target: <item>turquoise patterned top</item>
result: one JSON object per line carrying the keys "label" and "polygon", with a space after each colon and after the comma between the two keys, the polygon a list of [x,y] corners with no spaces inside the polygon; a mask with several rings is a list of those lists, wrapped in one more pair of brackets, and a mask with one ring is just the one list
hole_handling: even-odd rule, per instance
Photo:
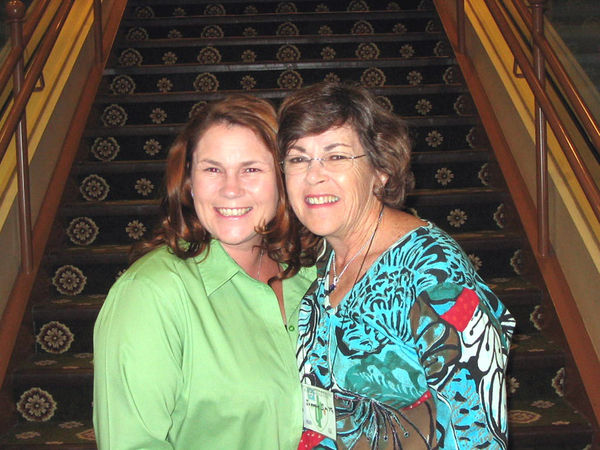
{"label": "turquoise patterned top", "polygon": [[323,273],[304,299],[300,311],[298,361],[303,382],[333,391],[336,409],[337,442],[326,438],[317,447],[329,449],[507,449],[507,422],[505,372],[510,341],[515,325],[513,317],[477,274],[468,258],[453,239],[440,229],[430,224],[412,231],[398,241],[377,260],[336,308],[330,308]]}

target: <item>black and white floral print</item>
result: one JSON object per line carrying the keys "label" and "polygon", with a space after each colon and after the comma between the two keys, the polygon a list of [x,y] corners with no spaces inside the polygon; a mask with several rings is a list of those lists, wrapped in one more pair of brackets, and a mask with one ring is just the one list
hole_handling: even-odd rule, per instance
{"label": "black and white floral print", "polygon": [[154,189],[154,186],[152,182],[146,178],[142,178],[137,180],[135,185],[135,189],[138,193],[139,194],[145,197],[152,193]]}
{"label": "black and white floral print", "polygon": [[160,142],[154,138],[150,138],[152,139],[147,140],[144,145],[143,148],[146,154],[153,156],[157,155],[162,150],[162,146]]}
{"label": "black and white floral print", "polygon": [[366,2],[362,0],[352,0],[349,5],[347,9],[348,12],[365,12],[369,11],[369,8]]}
{"label": "black and white floral print", "polygon": [[140,19],[152,18],[156,16],[152,8],[148,6],[143,6],[141,7],[136,7],[133,14],[135,18]]}
{"label": "black and white floral print", "polygon": [[157,83],[157,87],[159,91],[165,93],[171,91],[173,87],[173,83],[172,82],[169,78],[164,77],[160,79],[159,79]]}
{"label": "black and white floral print", "polygon": [[125,67],[129,67],[138,66],[142,64],[143,58],[141,54],[135,49],[127,48],[129,49],[124,50],[119,57],[119,64]]}
{"label": "black and white floral print", "polygon": [[197,114],[206,106],[207,102],[205,101],[200,101],[195,104],[194,104],[190,110],[189,115],[190,118],[194,117]]}
{"label": "black and white floral print", "polygon": [[247,75],[245,76],[244,76],[240,82],[241,85],[244,90],[249,90],[253,89],[256,85],[257,83],[253,76]]}
{"label": "black and white floral print", "polygon": [[351,34],[356,35],[367,35],[374,34],[374,30],[373,26],[369,22],[361,20],[357,22],[353,25],[351,30]]}
{"label": "black and white floral print", "polygon": [[362,84],[366,87],[374,87],[383,86],[386,81],[386,77],[382,70],[378,68],[367,68],[363,73],[360,80]]}
{"label": "black and white floral print", "polygon": [[429,147],[436,148],[440,146],[443,143],[444,139],[443,135],[438,131],[437,130],[433,130],[427,134],[426,141],[426,142]]}
{"label": "black and white floral print", "polygon": [[433,52],[436,56],[443,57],[447,57],[452,55],[452,50],[448,42],[446,41],[439,41],[434,48]]}
{"label": "black and white floral print", "polygon": [[276,13],[280,14],[287,13],[294,13],[298,12],[296,5],[292,2],[282,2],[278,4],[276,9]]}
{"label": "black and white floral print", "polygon": [[520,248],[519,250],[516,250],[512,257],[510,261],[510,264],[513,269],[514,272],[518,275],[522,275],[523,273],[524,268],[523,261],[523,252]]}
{"label": "black and white floral print", "polygon": [[242,61],[245,62],[249,63],[254,62],[256,61],[257,55],[253,50],[247,49],[245,50],[244,50],[241,56]]}
{"label": "black and white floral print", "polygon": [[167,65],[171,65],[176,64],[177,60],[178,60],[177,55],[173,52],[169,51],[165,53],[164,54],[162,58],[164,64]]}
{"label": "black and white floral print", "polygon": [[160,124],[164,122],[167,118],[168,116],[164,109],[160,108],[154,108],[150,114],[150,117],[151,121],[155,124]]}
{"label": "black and white floral print", "polygon": [[452,227],[459,228],[465,224],[468,219],[466,212],[458,208],[451,210],[447,218],[448,222]]}
{"label": "black and white floral print", "polygon": [[79,268],[71,265],[65,265],[57,269],[53,277],[52,282],[58,292],[64,295],[78,295],[83,291],[87,282],[87,278]]}
{"label": "black and white floral print", "polygon": [[197,60],[202,64],[216,64],[221,62],[222,58],[221,54],[216,48],[212,47],[206,47],[200,51]]}
{"label": "black and white floral print", "polygon": [[218,90],[219,86],[219,82],[216,77],[216,76],[210,73],[203,73],[198,75],[193,84],[196,91],[205,92],[214,92]]}
{"label": "black and white floral print", "polygon": [[99,229],[96,223],[90,217],[75,217],[70,223],[66,232],[71,242],[77,245],[84,246],[92,244],[99,234]]}
{"label": "black and white floral print", "polygon": [[243,32],[243,36],[248,37],[254,37],[258,35],[258,34],[255,28],[251,27],[246,27]]}
{"label": "black and white floral print", "polygon": [[324,25],[319,28],[318,33],[320,35],[330,35],[334,34],[332,29],[328,26],[326,25]]}
{"label": "black and white floral print", "polygon": [[433,107],[432,103],[428,100],[426,99],[421,99],[416,102],[415,108],[418,114],[425,115],[429,114],[432,111]]}
{"label": "black and white floral print", "polygon": [[83,180],[80,186],[80,192],[86,201],[100,201],[105,200],[110,190],[109,186],[105,179],[95,174],[91,174]]}
{"label": "black and white floral print", "polygon": [[51,322],[44,324],[36,337],[36,341],[45,352],[53,354],[63,354],[69,350],[74,340],[74,335],[66,325],[57,321],[51,321]]}
{"label": "black and white floral print", "polygon": [[385,96],[378,96],[376,99],[381,106],[390,112],[393,112],[393,105],[389,98]]}
{"label": "black and white floral print", "polygon": [[218,15],[226,15],[226,10],[222,4],[214,4],[210,5],[207,5],[204,11],[204,15],[209,15],[213,16]]}
{"label": "black and white floral print", "polygon": [[341,81],[338,75],[333,72],[329,72],[324,78],[324,81],[330,83],[338,83]]}
{"label": "black and white floral print", "polygon": [[276,34],[278,36],[295,36],[299,35],[299,31],[296,25],[290,22],[287,22],[280,24],[277,29]]}
{"label": "black and white floral print", "polygon": [[135,239],[133,240],[138,240],[144,235],[146,231],[146,226],[142,222],[137,220],[132,220],[134,221],[129,222],[125,230],[130,238]]}
{"label": "black and white floral print", "polygon": [[222,28],[218,26],[214,25],[208,25],[202,30],[201,37],[206,38],[220,38],[224,37],[224,33]]}
{"label": "black and white floral print", "polygon": [[116,104],[112,104],[106,107],[101,116],[101,120],[104,126],[108,127],[111,126],[123,126],[127,123],[128,116],[124,108]]}
{"label": "black and white floral print", "polygon": [[397,23],[393,28],[393,33],[400,34],[408,33],[407,32],[407,28],[405,24],[401,23]]}
{"label": "black and white floral print", "polygon": [[506,223],[506,209],[504,204],[500,204],[495,212],[493,216],[493,218],[498,228],[502,229],[505,227]]}
{"label": "black and white floral print", "polygon": [[179,39],[183,38],[183,36],[182,32],[177,29],[171,29],[167,35],[168,39]]}
{"label": "black and white floral print", "polygon": [[417,85],[421,84],[423,80],[423,76],[419,71],[413,70],[407,75],[407,80],[410,85]]}
{"label": "black and white floral print", "polygon": [[299,49],[294,45],[287,44],[280,47],[278,51],[276,56],[279,61],[297,61],[301,59],[301,53]]}
{"label": "black and white floral print", "polygon": [[91,147],[91,151],[94,156],[97,160],[105,162],[109,162],[116,158],[120,151],[120,147],[117,141],[114,137],[100,137],[95,139],[95,140]]}
{"label": "black and white floral print", "polygon": [[139,27],[135,27],[137,28],[132,28],[127,32],[126,39],[129,41],[138,41],[147,40],[150,38],[146,29]]}
{"label": "black and white floral print", "polygon": [[454,178],[454,173],[450,169],[446,167],[442,167],[437,170],[435,176],[436,181],[442,186],[446,186],[450,184]]}
{"label": "black and white floral print", "polygon": [[110,89],[113,94],[133,94],[136,88],[136,85],[134,81],[130,76],[126,75],[117,75],[112,81],[110,85]]}
{"label": "black and white floral print", "polygon": [[490,186],[490,182],[489,163],[484,163],[478,173],[478,177],[481,182],[484,186]]}
{"label": "black and white floral print", "polygon": [[324,60],[332,60],[335,58],[336,54],[335,50],[332,48],[328,46],[326,47],[324,47],[321,52],[321,55]]}
{"label": "black and white floral print", "polygon": [[45,422],[51,419],[54,415],[57,408],[57,405],[51,394],[37,387],[35,387],[23,392],[17,404],[17,409],[25,420],[32,422]]}
{"label": "black and white floral print", "polygon": [[285,70],[279,77],[277,82],[278,86],[282,89],[297,89],[302,88],[303,80],[301,76],[297,71],[291,70]]}
{"label": "black and white floral print", "polygon": [[410,58],[414,56],[415,54],[415,50],[413,46],[409,44],[405,44],[401,46],[400,51],[399,51],[402,58]]}
{"label": "black and white floral print", "polygon": [[373,43],[360,43],[355,53],[358,59],[365,59],[369,60],[378,58],[380,54],[380,51],[377,45]]}

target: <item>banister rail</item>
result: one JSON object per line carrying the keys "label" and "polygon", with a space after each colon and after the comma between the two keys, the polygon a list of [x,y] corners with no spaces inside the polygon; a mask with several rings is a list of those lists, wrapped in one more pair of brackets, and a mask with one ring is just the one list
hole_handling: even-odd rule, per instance
{"label": "banister rail", "polygon": [[[6,8],[10,27],[12,48],[0,72],[0,86],[6,86],[11,76],[13,77],[13,103],[8,113],[8,118],[0,131],[0,163],[4,158],[12,138],[16,137],[19,215],[21,250],[21,264],[23,272],[30,273],[33,269],[33,255],[31,234],[32,230],[29,185],[27,130],[25,115],[26,108],[50,54],[66,22],[75,0],[64,0],[60,5],[32,58],[26,74],[24,68],[24,54],[28,43],[40,23],[44,13],[51,0],[41,0],[31,12],[25,31],[23,25],[26,9],[22,1],[14,0],[7,3]],[[103,38],[101,10],[101,0],[93,0],[94,18],[95,52],[97,66],[103,64],[102,42]]]}
{"label": "banister rail", "polygon": [[[536,33],[531,33],[534,41],[535,45],[541,50],[545,61],[551,69],[570,104],[595,147],[600,150],[600,126],[594,117],[586,103],[577,90],[571,78],[567,73],[563,65],[560,61],[557,55],[545,37]],[[523,21],[531,32],[532,28],[532,15],[520,0],[512,0],[513,5]]]}
{"label": "banister rail", "polygon": [[[548,193],[547,152],[545,135],[547,122],[550,126],[579,184],[587,199],[596,218],[600,222],[600,191],[578,151],[570,134],[564,125],[546,91],[544,85],[545,63],[547,62],[555,73],[560,86],[571,103],[579,121],[580,120],[594,145],[600,148],[600,130],[583,99],[577,92],[572,81],[549,44],[543,32],[543,9],[548,0],[530,0],[529,2],[533,9],[533,18],[526,14],[523,15],[534,40],[533,51],[538,60],[534,57],[534,66],[530,61],[505,17],[496,0],[484,0],[492,16],[517,62],[534,96],[536,104],[536,126],[537,169],[538,251],[542,257],[547,257],[550,250],[548,208]],[[458,42],[465,42],[465,17],[459,20],[458,15],[464,15],[464,0],[456,0]],[[518,10],[523,11],[525,7],[521,5]],[[466,51],[459,46],[459,52]],[[512,0],[516,5],[519,0]]]}

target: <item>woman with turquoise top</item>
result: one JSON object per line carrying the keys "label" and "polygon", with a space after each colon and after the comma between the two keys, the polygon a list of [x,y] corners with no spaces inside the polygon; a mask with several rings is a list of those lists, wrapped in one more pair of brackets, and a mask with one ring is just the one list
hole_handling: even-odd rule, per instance
{"label": "woman with turquoise top", "polygon": [[113,286],[97,319],[94,336],[94,425],[99,449],[237,449],[241,450],[296,449],[302,433],[301,392],[295,359],[299,302],[316,276],[314,268],[303,267],[297,248],[287,244],[291,223],[276,155],[276,121],[274,108],[264,100],[241,95],[210,104],[192,119],[174,143],[168,156],[160,225],[151,240],[138,249],[142,255]]}
{"label": "woman with turquoise top", "polygon": [[324,83],[299,90],[284,100],[279,112],[278,141],[290,204],[299,219],[310,232],[325,239],[327,247],[316,283],[302,303],[299,320],[299,346],[297,354],[304,395],[304,434],[299,449],[507,449],[507,420],[505,370],[515,320],[478,275],[456,241],[433,224],[402,211],[405,197],[413,185],[408,131],[400,119],[382,107],[371,93],[361,86]]}

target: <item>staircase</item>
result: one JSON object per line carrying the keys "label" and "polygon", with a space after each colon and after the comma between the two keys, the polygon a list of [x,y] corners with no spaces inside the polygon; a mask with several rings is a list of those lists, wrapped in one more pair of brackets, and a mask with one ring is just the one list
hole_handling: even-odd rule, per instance
{"label": "staircase", "polygon": [[229,0],[211,4],[190,0],[130,0],[80,151],[79,162],[75,164],[38,281],[31,314],[33,323],[32,356],[11,373],[17,426],[0,439],[0,448],[96,448],[91,420],[93,367],[92,326],[108,289],[127,268],[129,246],[148,235],[156,220],[166,154],[176,134],[199,106],[241,90],[279,103],[291,90],[323,80],[357,80],[372,89],[383,105],[405,118],[411,127],[414,141],[413,167],[418,187],[408,198],[408,209],[451,233],[462,245],[480,273],[517,318],[518,328],[513,341],[509,372],[511,449],[591,449],[592,429],[588,421],[564,400],[566,353],[542,335],[544,286],[535,286],[535,265],[458,66],[432,3],[426,0],[305,1],[285,2],[258,0],[248,3]]}

